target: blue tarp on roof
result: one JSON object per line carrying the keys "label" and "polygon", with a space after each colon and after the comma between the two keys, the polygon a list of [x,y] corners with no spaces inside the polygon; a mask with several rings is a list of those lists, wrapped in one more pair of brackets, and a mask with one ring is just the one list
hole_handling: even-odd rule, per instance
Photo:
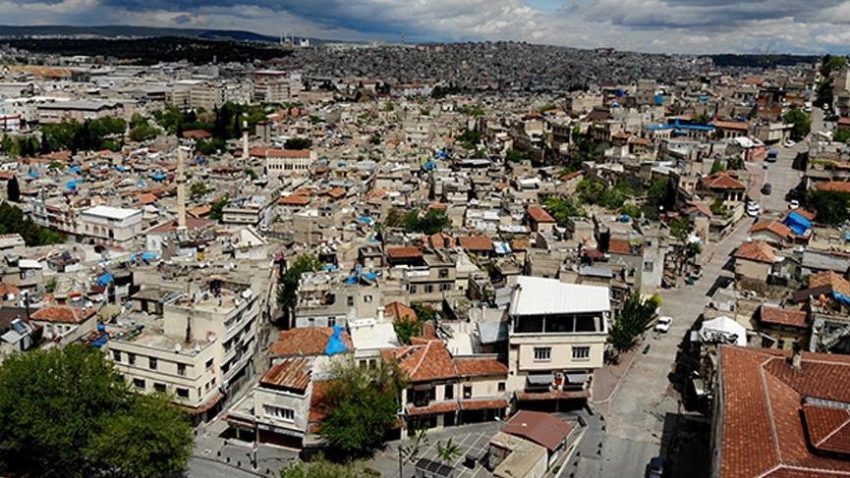
{"label": "blue tarp on roof", "polygon": [[155,260],[159,257],[157,253],[153,252],[142,252],[144,253],[135,254],[131,257],[131,261],[136,262],[141,261],[145,261],[150,262]]}
{"label": "blue tarp on roof", "polygon": [[360,216],[357,220],[357,222],[363,223],[369,225],[373,225],[374,223],[374,219],[368,216]]}
{"label": "blue tarp on roof", "polygon": [[782,223],[788,226],[796,235],[804,235],[812,227],[812,223],[807,219],[798,213],[792,211],[788,216]]}
{"label": "blue tarp on roof", "polygon": [[73,167],[69,168],[69,171],[76,174],[82,174],[82,171],[80,167],[78,166],[71,166]]}
{"label": "blue tarp on roof", "polygon": [[368,273],[364,273],[363,276],[364,278],[370,281],[374,281],[377,280],[378,276],[378,274],[374,272],[366,272]]}
{"label": "blue tarp on roof", "polygon": [[104,287],[110,283],[112,283],[114,280],[113,276],[109,273],[105,273],[98,278],[97,282],[99,286]]}
{"label": "blue tarp on roof", "polygon": [[840,302],[846,306],[850,306],[850,297],[847,296],[835,291],[832,292],[834,299]]}
{"label": "blue tarp on roof", "polygon": [[662,105],[663,103],[663,95],[661,94],[657,94],[656,96],[655,94],[654,101],[655,105]]}
{"label": "blue tarp on roof", "polygon": [[167,176],[165,173],[159,172],[155,172],[157,173],[152,173],[150,176],[153,180],[158,181],[166,180]]}
{"label": "blue tarp on roof", "polygon": [[353,275],[349,277],[344,281],[347,284],[357,284],[358,282],[358,277],[357,275]]}
{"label": "blue tarp on roof", "polygon": [[30,171],[28,174],[29,177],[32,178],[37,178],[39,177],[39,173],[35,171]]}
{"label": "blue tarp on roof", "polygon": [[423,171],[431,171],[437,168],[437,163],[434,161],[429,159],[429,160],[425,162],[422,166]]}
{"label": "blue tarp on roof", "polygon": [[343,327],[336,325],[334,327],[334,331],[327,344],[325,350],[325,355],[331,356],[342,353],[346,353],[347,349],[342,336]]}
{"label": "blue tarp on roof", "polygon": [[72,181],[68,181],[66,185],[69,190],[75,190],[77,186],[77,181],[75,180],[70,180]]}
{"label": "blue tarp on roof", "polygon": [[129,171],[128,168],[118,165],[120,166],[114,166],[114,169],[120,172],[124,173]]}

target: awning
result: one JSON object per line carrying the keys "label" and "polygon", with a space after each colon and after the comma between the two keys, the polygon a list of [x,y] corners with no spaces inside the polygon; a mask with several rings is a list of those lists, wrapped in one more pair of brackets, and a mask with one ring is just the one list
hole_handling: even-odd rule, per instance
{"label": "awning", "polygon": [[567,383],[572,384],[584,384],[588,379],[588,374],[566,374]]}
{"label": "awning", "polygon": [[546,374],[544,375],[527,375],[527,381],[529,385],[548,385],[554,382],[554,374]]}

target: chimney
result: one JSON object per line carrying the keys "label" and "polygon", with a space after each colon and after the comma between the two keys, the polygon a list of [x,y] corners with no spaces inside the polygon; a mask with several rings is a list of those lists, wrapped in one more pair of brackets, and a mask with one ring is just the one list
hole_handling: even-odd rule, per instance
{"label": "chimney", "polygon": [[793,350],[791,359],[790,363],[793,370],[801,370],[802,362],[802,347],[798,341],[793,344]]}
{"label": "chimney", "polygon": [[177,231],[178,237],[182,237],[186,232],[187,228],[186,223],[186,193],[185,189],[186,179],[184,165],[184,149],[178,145],[177,158],[177,173],[176,177],[177,189],[178,217],[178,222]]}

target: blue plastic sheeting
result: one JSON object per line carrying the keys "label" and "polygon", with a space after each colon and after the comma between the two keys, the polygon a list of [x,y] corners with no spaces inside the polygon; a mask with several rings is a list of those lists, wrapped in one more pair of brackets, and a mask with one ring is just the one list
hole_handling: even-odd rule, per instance
{"label": "blue plastic sheeting", "polygon": [[156,181],[161,181],[166,179],[167,175],[164,173],[158,172],[150,175],[151,178]]}
{"label": "blue plastic sheeting", "polygon": [[323,268],[323,270],[329,272],[335,271],[339,268],[336,265],[332,264],[325,264]]}
{"label": "blue plastic sheeting", "polygon": [[448,154],[446,151],[442,150],[438,151],[435,156],[438,159],[446,159],[448,158]]}
{"label": "blue plastic sheeting", "polygon": [[75,190],[77,186],[77,181],[75,180],[70,180],[72,181],[68,181],[66,185],[69,190]]}
{"label": "blue plastic sheeting", "polygon": [[124,173],[129,171],[128,168],[127,168],[123,166],[115,166],[114,169],[120,172]]}
{"label": "blue plastic sheeting", "polygon": [[131,256],[131,261],[136,262],[144,260],[148,262],[156,260],[159,257],[157,253],[153,252],[144,252]]}
{"label": "blue plastic sheeting", "polygon": [[798,213],[792,211],[788,216],[788,217],[782,222],[798,235],[804,235],[812,227],[812,223],[804,217]]}
{"label": "blue plastic sheeting", "polygon": [[349,277],[344,281],[347,284],[357,284],[358,282],[358,277],[357,275],[353,275]]}
{"label": "blue plastic sheeting", "polygon": [[357,220],[358,222],[370,225],[374,224],[374,219],[368,216],[360,216]]}
{"label": "blue plastic sheeting", "polygon": [[99,348],[103,347],[108,341],[109,336],[105,333],[103,333],[96,339],[89,343],[93,346]]}
{"label": "blue plastic sheeting", "polygon": [[377,280],[378,276],[378,274],[374,272],[366,272],[368,273],[364,273],[363,276],[364,278],[370,281],[374,281]]}
{"label": "blue plastic sheeting", "polygon": [[654,101],[655,105],[663,105],[663,95],[659,94],[658,94],[656,96],[655,94]]}
{"label": "blue plastic sheeting", "polygon": [[136,184],[137,184],[138,187],[144,187],[146,184],[145,180],[139,179]]}
{"label": "blue plastic sheeting", "polygon": [[630,216],[624,214],[619,217],[619,222],[624,223],[628,223],[630,220]]}
{"label": "blue plastic sheeting", "polygon": [[431,171],[437,168],[437,163],[432,160],[428,160],[422,165],[422,169],[426,171]]}
{"label": "blue plastic sheeting", "polygon": [[327,344],[325,350],[325,354],[328,356],[332,356],[338,354],[347,352],[347,348],[345,344],[342,336],[343,328],[340,326],[334,326],[334,331]]}
{"label": "blue plastic sheeting", "polygon": [[622,97],[626,95],[626,93],[625,91],[621,89],[617,89],[615,93],[615,96],[618,98]]}
{"label": "blue plastic sheeting", "polygon": [[80,167],[78,166],[71,166],[73,167],[69,168],[69,171],[76,174],[82,174],[82,171]]}
{"label": "blue plastic sheeting", "polygon": [[28,174],[29,177],[32,178],[37,178],[39,177],[39,173],[35,171],[30,171]]}
{"label": "blue plastic sheeting", "polygon": [[102,275],[98,278],[97,282],[99,286],[104,287],[110,283],[114,282],[114,278],[111,274],[107,273]]}
{"label": "blue plastic sheeting", "polygon": [[833,291],[833,296],[835,300],[845,305],[846,306],[850,306],[850,297],[847,296],[835,291]]}

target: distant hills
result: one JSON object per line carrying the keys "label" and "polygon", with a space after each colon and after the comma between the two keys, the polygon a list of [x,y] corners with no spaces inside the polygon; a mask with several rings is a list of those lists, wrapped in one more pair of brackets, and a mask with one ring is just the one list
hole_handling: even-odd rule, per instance
{"label": "distant hills", "polygon": [[[50,36],[54,37],[58,36],[82,38],[115,38],[138,37],[181,37],[211,40],[220,40],[277,43],[280,41],[279,37],[270,36],[242,30],[224,30],[208,29],[147,27],[112,25],[87,27],[83,26],[50,25],[46,26],[22,26],[0,25],[0,38],[15,39]],[[308,38],[312,44],[323,44],[329,41],[322,39]]]}

